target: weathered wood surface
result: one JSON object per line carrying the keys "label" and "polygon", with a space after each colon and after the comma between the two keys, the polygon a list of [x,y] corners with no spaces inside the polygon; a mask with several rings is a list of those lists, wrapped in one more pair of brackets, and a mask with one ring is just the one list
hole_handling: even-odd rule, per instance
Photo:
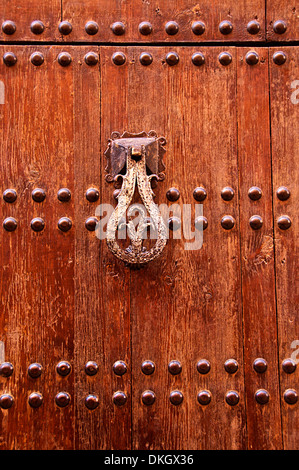
{"label": "weathered wood surface", "polygon": [[[274,41],[290,41],[299,39],[299,7],[298,0],[286,1],[288,0],[267,0],[266,9],[267,33],[267,40]],[[281,23],[285,23],[285,26]]]}

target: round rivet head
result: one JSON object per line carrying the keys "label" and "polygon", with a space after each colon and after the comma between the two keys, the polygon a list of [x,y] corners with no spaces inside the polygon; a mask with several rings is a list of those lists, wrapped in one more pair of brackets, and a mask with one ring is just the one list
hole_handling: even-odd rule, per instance
{"label": "round rivet head", "polygon": [[251,51],[246,54],[245,59],[247,64],[253,66],[251,65],[256,65],[259,61],[259,56],[256,52],[252,51]]}
{"label": "round rivet head", "polygon": [[198,230],[206,230],[208,226],[208,221],[206,217],[202,216],[198,216],[195,220],[195,228]]}
{"label": "round rivet head", "polygon": [[69,35],[72,31],[72,26],[70,22],[66,21],[62,21],[59,25],[59,32],[63,35]]}
{"label": "round rivet head", "polygon": [[155,365],[153,361],[147,360],[142,363],[141,368],[142,372],[146,375],[150,375],[154,373],[155,369]]}
{"label": "round rivet head", "polygon": [[220,32],[224,35],[227,35],[231,33],[233,29],[233,26],[231,22],[229,21],[222,21],[219,26],[219,27]]}
{"label": "round rivet head", "polygon": [[45,223],[43,219],[38,217],[32,219],[31,224],[30,224],[33,231],[37,232],[41,232],[44,228],[45,227]]}
{"label": "round rivet head", "polygon": [[72,61],[72,58],[70,54],[66,52],[61,52],[58,56],[58,62],[61,66],[65,67],[70,65]]}
{"label": "round rivet head", "polygon": [[194,21],[196,22],[193,22],[191,27],[192,31],[195,35],[202,35],[205,31],[205,24],[203,22],[199,21]]}
{"label": "round rivet head", "polygon": [[148,406],[152,405],[155,401],[156,397],[154,392],[150,390],[147,390],[142,393],[142,400],[143,404]]}
{"label": "round rivet head", "polygon": [[169,52],[166,56],[166,61],[168,65],[173,66],[179,63],[179,57],[177,53],[175,52]]}
{"label": "round rivet head", "polygon": [[98,201],[99,197],[99,193],[98,189],[94,188],[89,188],[86,192],[86,199],[90,202],[94,202]]}
{"label": "round rivet head", "polygon": [[85,30],[88,35],[95,35],[99,31],[99,27],[97,23],[93,21],[90,21],[85,24]]}
{"label": "round rivet head", "polygon": [[88,231],[95,231],[96,227],[98,223],[98,219],[95,217],[89,217],[85,222],[85,226]]}
{"label": "round rivet head", "polygon": [[124,53],[120,52],[115,52],[112,57],[112,60],[114,64],[119,66],[125,64],[126,60],[126,57]]}
{"label": "round rivet head", "polygon": [[297,392],[293,389],[289,389],[285,391],[283,397],[284,395],[284,398],[285,402],[291,405],[296,404],[298,400],[298,396]]}
{"label": "round rivet head", "polygon": [[35,21],[33,21],[30,26],[31,32],[36,35],[38,35],[42,34],[45,28],[44,24],[41,21],[37,20]]}
{"label": "round rivet head", "polygon": [[16,219],[12,217],[9,217],[4,220],[3,225],[4,229],[9,232],[13,232],[17,227],[17,223]]}
{"label": "round rivet head", "polygon": [[221,192],[221,196],[223,200],[228,201],[232,200],[234,196],[234,190],[230,187],[224,187]]}
{"label": "round rivet head", "polygon": [[168,226],[171,231],[175,231],[179,230],[181,226],[181,222],[180,218],[176,217],[170,217],[168,220]]}
{"label": "round rivet head", "polygon": [[17,61],[17,58],[15,54],[11,52],[6,52],[3,57],[3,61],[5,65],[10,67],[15,65]]}
{"label": "round rivet head", "polygon": [[99,369],[98,364],[94,361],[88,361],[85,366],[85,371],[88,376],[92,376],[96,375]]}
{"label": "round rivet head", "polygon": [[202,187],[196,187],[193,192],[193,196],[196,201],[201,202],[205,200],[207,196],[207,194],[206,190]]}
{"label": "round rivet head", "polygon": [[281,51],[278,51],[273,54],[273,62],[277,65],[283,65],[286,61],[287,58],[285,53]]}
{"label": "round rivet head", "polygon": [[181,391],[175,390],[170,393],[170,397],[169,398],[171,403],[176,406],[181,404],[183,400],[183,395]]}
{"label": "round rivet head", "polygon": [[229,359],[225,361],[224,367],[227,373],[228,372],[230,374],[237,372],[238,368],[238,362],[234,359]]}
{"label": "round rivet head", "polygon": [[182,370],[182,366],[180,362],[175,360],[171,361],[170,362],[168,365],[168,371],[173,375],[178,375]]}
{"label": "round rivet head", "polygon": [[97,396],[93,394],[89,394],[85,399],[85,405],[89,410],[93,410],[97,408],[99,405],[99,400],[98,396]]}
{"label": "round rivet head", "polygon": [[67,217],[64,217],[60,218],[57,225],[60,231],[61,230],[63,232],[67,232],[71,229],[72,225],[72,221],[68,218]]}
{"label": "round rivet head", "polygon": [[13,35],[15,33],[16,29],[16,24],[12,21],[8,20],[4,22],[3,21],[2,27],[2,31],[7,35]]}
{"label": "round rivet head", "polygon": [[151,23],[147,22],[143,22],[139,24],[139,30],[140,34],[144,35],[148,35],[151,34],[152,30],[152,26]]}
{"label": "round rivet head", "polygon": [[197,52],[192,55],[192,63],[197,66],[200,66],[204,64],[205,63],[205,59],[204,54],[200,52]]}
{"label": "round rivet head", "polygon": [[89,52],[85,55],[84,59],[85,63],[89,66],[94,66],[98,63],[99,59],[99,55],[93,52]]}
{"label": "round rivet head", "polygon": [[249,220],[249,224],[252,229],[255,230],[260,230],[263,225],[263,220],[261,216],[257,215],[253,215]]}
{"label": "round rivet head", "polygon": [[59,375],[64,377],[69,375],[71,371],[71,364],[66,361],[61,361],[57,364],[56,369],[56,370]]}
{"label": "round rivet head", "polygon": [[151,54],[147,52],[142,52],[139,58],[140,63],[145,66],[147,66],[151,64],[153,60],[153,58]]}
{"label": "round rivet head", "polygon": [[221,52],[223,53],[220,53],[218,58],[221,65],[228,66],[232,61],[232,55],[230,53],[226,52]]}
{"label": "round rivet head", "polygon": [[113,371],[116,375],[120,376],[124,375],[127,371],[127,366],[125,362],[120,360],[118,361],[116,361],[113,365]]}
{"label": "round rivet head", "polygon": [[267,362],[265,359],[261,358],[256,358],[253,363],[253,367],[256,372],[258,373],[262,373],[266,372],[267,368]]}
{"label": "round rivet head", "polygon": [[12,364],[8,362],[2,362],[4,363],[0,364],[0,376],[5,377],[10,377],[13,373],[13,371],[14,369]]}
{"label": "round rivet head", "polygon": [[44,201],[46,197],[46,195],[45,191],[41,188],[37,188],[32,191],[32,199],[36,202],[40,203]]}
{"label": "round rivet head", "polygon": [[60,392],[56,395],[55,399],[56,405],[62,408],[68,406],[70,402],[70,395],[66,392]]}
{"label": "round rivet head", "polygon": [[35,379],[41,376],[42,372],[42,368],[41,364],[37,363],[33,363],[29,365],[28,370],[28,374],[31,378]]}
{"label": "round rivet head", "polygon": [[68,202],[71,198],[71,194],[70,190],[66,188],[63,188],[59,190],[57,194],[57,197],[60,202]]}
{"label": "round rivet head", "polygon": [[277,20],[279,21],[274,22],[273,29],[276,34],[284,34],[286,32],[287,28],[287,24],[282,20]]}
{"label": "round rivet head", "polygon": [[209,404],[211,400],[211,394],[210,392],[206,390],[203,390],[199,392],[197,396],[197,399],[200,404],[205,406]]}
{"label": "round rivet head", "polygon": [[197,371],[201,374],[206,374],[210,371],[211,367],[211,366],[209,361],[205,359],[202,359],[198,361],[197,366]]}
{"label": "round rivet head", "polygon": [[251,21],[247,24],[247,30],[249,34],[254,35],[258,34],[260,30],[260,23],[255,20]]}
{"label": "round rivet head", "polygon": [[262,196],[262,191],[259,187],[255,186],[253,186],[249,189],[248,193],[248,197],[252,200],[255,201],[260,199]]}
{"label": "round rivet head", "polygon": [[44,57],[42,53],[38,52],[34,52],[31,56],[30,59],[32,64],[36,66],[41,66],[44,62]]}
{"label": "round rivet head", "polygon": [[278,188],[276,194],[278,199],[282,201],[288,200],[290,196],[290,192],[287,187],[282,186]]}
{"label": "round rivet head", "polygon": [[8,203],[12,203],[16,201],[17,197],[17,192],[13,189],[8,189],[4,191],[3,196],[4,201]]}
{"label": "round rivet head", "polygon": [[124,34],[125,32],[125,27],[124,23],[120,22],[115,22],[111,27],[112,30],[115,35],[119,36]]}
{"label": "round rivet head", "polygon": [[221,221],[221,225],[225,230],[229,230],[233,228],[235,224],[235,221],[233,217],[228,215],[227,215],[223,217]]}
{"label": "round rivet head", "polygon": [[169,201],[174,202],[178,200],[180,196],[180,194],[179,190],[173,187],[167,191],[166,196]]}
{"label": "round rivet head", "polygon": [[169,21],[165,26],[165,30],[168,35],[175,35],[177,34],[179,30],[179,24],[173,21]]}
{"label": "round rivet head", "polygon": [[255,398],[257,402],[257,403],[262,404],[260,405],[267,404],[269,401],[269,395],[268,391],[264,389],[259,389],[261,390],[257,390],[255,394]]}
{"label": "round rivet head", "polygon": [[281,230],[286,230],[290,228],[292,223],[290,218],[287,216],[280,216],[277,222],[278,226]]}
{"label": "round rivet head", "polygon": [[7,409],[11,408],[14,402],[14,398],[9,394],[4,394],[0,396],[0,408],[5,409]]}
{"label": "round rivet head", "polygon": [[236,391],[232,390],[230,391],[228,391],[225,396],[226,403],[231,406],[234,406],[238,404],[239,402],[239,395]]}
{"label": "round rivet head", "polygon": [[113,394],[113,403],[118,406],[123,406],[127,401],[127,395],[122,391],[118,391]]}
{"label": "round rivet head", "polygon": [[295,361],[290,358],[283,360],[282,367],[283,371],[288,374],[294,373],[296,369],[296,365]]}
{"label": "round rivet head", "polygon": [[42,405],[43,401],[43,397],[40,393],[36,392],[34,392],[29,395],[28,400],[29,405],[33,408],[38,408]]}

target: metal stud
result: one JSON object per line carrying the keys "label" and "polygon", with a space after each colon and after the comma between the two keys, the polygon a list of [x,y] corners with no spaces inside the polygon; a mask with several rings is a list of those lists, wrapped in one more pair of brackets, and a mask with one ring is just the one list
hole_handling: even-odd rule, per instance
{"label": "metal stud", "polygon": [[85,63],[89,66],[94,66],[98,63],[99,59],[99,55],[94,52],[89,52],[85,55],[84,59]]}
{"label": "metal stud", "polygon": [[72,222],[69,218],[65,217],[63,217],[59,219],[58,223],[58,227],[62,232],[66,232],[70,230],[72,226]]}
{"label": "metal stud", "polygon": [[231,22],[226,20],[220,23],[219,28],[220,32],[224,35],[227,35],[231,33],[233,29],[233,26]]}
{"label": "metal stud", "polygon": [[32,64],[36,66],[41,66],[44,62],[44,57],[42,53],[38,52],[34,52],[31,56],[30,59]]}
{"label": "metal stud", "polygon": [[97,408],[99,405],[99,400],[98,396],[93,394],[89,394],[85,399],[85,405],[89,410],[93,410]]}
{"label": "metal stud", "polygon": [[142,400],[143,404],[149,406],[154,404],[156,397],[155,393],[154,392],[150,390],[147,390],[142,393]]}
{"label": "metal stud", "polygon": [[252,51],[251,51],[246,54],[245,59],[247,64],[252,66],[257,64],[259,61],[259,56],[256,52]]}
{"label": "metal stud", "polygon": [[204,64],[205,63],[205,59],[204,54],[200,52],[197,52],[192,55],[192,63],[197,66],[200,66]]}
{"label": "metal stud", "polygon": [[239,395],[236,391],[232,390],[231,390],[227,392],[225,396],[226,403],[231,406],[234,406],[238,404],[239,402]]}
{"label": "metal stud", "polygon": [[284,201],[290,198],[290,192],[288,188],[286,187],[282,186],[278,188],[276,193],[279,200]]}
{"label": "metal stud", "polygon": [[58,62],[61,66],[65,67],[70,65],[72,61],[72,58],[70,54],[66,52],[61,52],[58,56]]}
{"label": "metal stud", "polygon": [[233,217],[228,215],[227,215],[222,218],[221,223],[222,226],[225,230],[229,230],[233,228],[235,224],[235,221]]}
{"label": "metal stud", "polygon": [[9,362],[2,362],[4,363],[0,364],[0,376],[5,377],[10,377],[13,373],[14,369],[13,365]]}
{"label": "metal stud", "polygon": [[256,372],[258,373],[262,373],[266,372],[267,368],[267,362],[265,359],[261,358],[256,358],[253,363],[253,367]]}
{"label": "metal stud", "polygon": [[120,52],[115,52],[112,57],[112,60],[114,64],[119,66],[125,64],[126,60],[126,57],[124,53]]}
{"label": "metal stud", "polygon": [[260,23],[255,20],[251,21],[247,24],[247,30],[249,34],[254,35],[258,34],[260,30]]}
{"label": "metal stud", "polygon": [[60,392],[56,395],[55,399],[56,405],[62,408],[68,406],[70,402],[71,399],[69,394],[66,392]]}
{"label": "metal stud", "polygon": [[278,51],[273,54],[273,62],[277,65],[283,65],[286,61],[287,58],[285,53],[281,51]]}
{"label": "metal stud", "polygon": [[46,195],[45,191],[41,188],[37,188],[32,191],[32,199],[36,202],[40,203],[44,201],[46,197]]}
{"label": "metal stud", "polygon": [[284,398],[285,402],[291,405],[296,404],[298,400],[298,396],[297,392],[293,389],[287,389],[284,393]]}
{"label": "metal stud", "polygon": [[3,196],[4,201],[8,203],[12,203],[16,201],[17,197],[17,192],[13,189],[8,189],[4,191]]}
{"label": "metal stud", "polygon": [[276,34],[283,34],[285,33],[287,29],[287,25],[285,21],[281,20],[276,20],[278,21],[274,22],[273,29]]}
{"label": "metal stud", "polygon": [[120,22],[115,22],[111,27],[112,30],[115,35],[119,36],[124,34],[125,32],[125,27],[124,23]]}
{"label": "metal stud", "polygon": [[170,393],[170,397],[169,398],[171,403],[176,406],[180,405],[182,402],[184,397],[181,391],[175,390]]}
{"label": "metal stud", "polygon": [[97,23],[93,21],[90,21],[85,24],[85,30],[88,35],[94,35],[98,33],[99,27]]}
{"label": "metal stud", "polygon": [[172,360],[168,365],[168,370],[172,375],[176,375],[180,374],[182,370],[182,366],[180,362],[176,360]]}
{"label": "metal stud", "polygon": [[88,361],[85,366],[85,371],[88,376],[92,376],[96,375],[99,369],[99,368],[98,364],[94,361]]}
{"label": "metal stud", "polygon": [[98,189],[94,188],[89,188],[86,192],[86,199],[90,202],[94,202],[98,201],[99,197],[99,193]]}
{"label": "metal stud", "polygon": [[232,61],[232,55],[230,53],[226,52],[223,52],[219,54],[219,61],[221,65],[228,66]]}
{"label": "metal stud", "polygon": [[4,394],[0,396],[0,408],[4,409],[8,409],[11,408],[14,402],[14,397],[9,394]]}
{"label": "metal stud", "polygon": [[44,24],[41,21],[37,20],[35,21],[33,21],[30,26],[31,32],[36,35],[38,35],[42,34],[45,28]]}
{"label": "metal stud", "polygon": [[96,227],[98,223],[98,219],[95,217],[89,217],[85,222],[85,226],[88,231],[95,231]]}
{"label": "metal stud", "polygon": [[198,230],[206,230],[208,226],[208,222],[207,218],[203,216],[200,216],[195,219],[195,228]]}
{"label": "metal stud", "polygon": [[65,361],[61,361],[57,364],[56,369],[57,373],[61,376],[65,377],[69,375],[71,371],[71,366],[69,362]]}
{"label": "metal stud", "polygon": [[154,373],[155,369],[155,365],[153,361],[147,360],[142,362],[141,368],[142,372],[146,375],[150,375]]}
{"label": "metal stud", "polygon": [[199,21],[194,21],[196,22],[193,22],[191,27],[192,31],[195,35],[202,35],[205,31],[205,24],[203,22]]}
{"label": "metal stud", "polygon": [[152,30],[152,26],[151,23],[145,21],[139,24],[139,30],[140,34],[144,35],[148,35],[151,34]]}
{"label": "metal stud", "polygon": [[174,21],[169,21],[165,26],[165,30],[168,35],[176,35],[178,33],[179,29],[179,24]]}
{"label": "metal stud", "polygon": [[221,196],[223,200],[228,201],[232,200],[234,196],[234,190],[230,187],[224,187],[221,192]]}
{"label": "metal stud", "polygon": [[37,232],[41,232],[44,228],[45,227],[45,223],[43,219],[39,217],[35,217],[37,218],[32,219],[31,224],[30,224],[33,231]]}
{"label": "metal stud", "polygon": [[263,389],[258,389],[255,394],[255,398],[257,402],[258,403],[262,405],[267,404],[269,401],[269,394],[267,390]]}
{"label": "metal stud", "polygon": [[207,196],[207,194],[206,190],[202,187],[196,187],[193,192],[193,196],[196,201],[201,202],[205,200]]}
{"label": "metal stud", "polygon": [[237,372],[238,368],[238,362],[234,359],[229,359],[225,361],[224,366],[225,370],[230,374]]}
{"label": "metal stud", "polygon": [[71,198],[71,194],[70,190],[66,188],[63,188],[59,190],[57,194],[57,197],[60,202],[68,202]]}
{"label": "metal stud", "polygon": [[63,35],[69,35],[72,31],[72,26],[70,22],[66,21],[62,21],[59,25],[58,30],[59,28],[59,32]]}
{"label": "metal stud", "polygon": [[10,67],[15,65],[17,61],[17,59],[16,55],[12,52],[6,52],[3,57],[3,61],[5,65]]}
{"label": "metal stud", "polygon": [[199,392],[197,396],[197,401],[198,399],[199,404],[206,406],[207,405],[211,402],[211,393],[207,390],[203,390]]}
{"label": "metal stud", "polygon": [[16,29],[16,25],[13,21],[7,20],[8,21],[4,21],[2,25],[2,31],[7,35],[13,35],[15,33]]}
{"label": "metal stud", "polygon": [[177,53],[175,52],[169,52],[166,56],[166,61],[168,65],[173,66],[179,63],[179,57]]}
{"label": "metal stud", "polygon": [[38,408],[42,405],[43,401],[43,397],[40,393],[36,392],[34,392],[29,395],[28,400],[29,405],[33,408]]}
{"label": "metal stud", "polygon": [[127,395],[122,391],[118,391],[113,394],[113,403],[118,406],[123,406],[127,401]]}
{"label": "metal stud", "polygon": [[254,201],[259,200],[262,196],[262,191],[259,187],[255,186],[253,186],[249,189],[248,194],[249,198]]}
{"label": "metal stud", "polygon": [[205,359],[202,359],[198,361],[197,366],[197,371],[201,374],[206,374],[210,371],[211,367],[211,366],[209,361]]}
{"label": "metal stud", "polygon": [[261,216],[257,215],[253,215],[249,220],[249,224],[252,229],[255,230],[260,230],[263,225],[263,220]]}
{"label": "metal stud", "polygon": [[294,373],[296,369],[296,365],[295,361],[290,358],[283,360],[282,367],[283,371],[288,374]]}
{"label": "metal stud", "polygon": [[31,378],[35,379],[41,376],[42,372],[42,368],[41,364],[37,363],[33,363],[29,365],[28,370],[28,374]]}
{"label": "metal stud", "polygon": [[145,66],[146,66],[150,65],[153,61],[153,58],[151,54],[147,52],[142,52],[139,58],[140,63]]}
{"label": "metal stud", "polygon": [[181,220],[177,217],[170,217],[168,220],[168,226],[171,231],[176,231],[180,229],[181,225]]}
{"label": "metal stud", "polygon": [[180,196],[180,194],[179,190],[173,187],[167,191],[166,196],[169,201],[174,202],[178,200]]}
{"label": "metal stud", "polygon": [[16,219],[12,217],[9,217],[4,220],[3,225],[4,229],[9,232],[13,232],[17,227],[17,223]]}
{"label": "metal stud", "polygon": [[279,217],[278,222],[277,220],[278,226],[281,230],[286,230],[290,228],[292,223],[290,218],[289,217],[284,215],[284,216]]}
{"label": "metal stud", "polygon": [[127,366],[125,362],[120,360],[117,360],[113,365],[113,371],[116,375],[120,376],[124,375],[127,371]]}

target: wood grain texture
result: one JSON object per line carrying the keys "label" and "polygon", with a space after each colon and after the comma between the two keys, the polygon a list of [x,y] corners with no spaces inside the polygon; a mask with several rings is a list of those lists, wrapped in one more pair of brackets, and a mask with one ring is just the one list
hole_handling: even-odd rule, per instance
{"label": "wood grain texture", "polygon": [[[298,0],[287,1],[275,0],[266,0],[267,29],[267,39],[273,41],[290,41],[299,39],[299,7]],[[286,22],[287,29],[285,33],[281,34],[276,33],[273,29],[273,25],[280,20]]]}
{"label": "wood grain texture", "polygon": [[[294,389],[298,392],[298,364],[295,373],[287,374],[282,369],[282,362],[293,355],[294,362],[298,361],[298,340],[299,336],[298,323],[298,211],[298,168],[297,157],[299,141],[298,136],[298,115],[299,111],[298,94],[298,82],[294,87],[294,80],[298,80],[299,73],[298,62],[298,51],[296,47],[285,47],[283,49],[287,57],[286,63],[279,67],[272,62],[272,55],[280,49],[270,48],[270,81],[272,152],[273,176],[273,195],[276,265],[276,281],[277,301],[280,381],[281,388],[282,422],[284,449],[298,449],[298,404],[290,405],[285,402],[283,396],[286,389]],[[283,215],[288,215],[293,223],[290,228],[282,231],[277,224],[278,218]],[[291,195],[289,199],[281,202],[277,197],[276,192],[280,186],[286,186],[289,190]]]}

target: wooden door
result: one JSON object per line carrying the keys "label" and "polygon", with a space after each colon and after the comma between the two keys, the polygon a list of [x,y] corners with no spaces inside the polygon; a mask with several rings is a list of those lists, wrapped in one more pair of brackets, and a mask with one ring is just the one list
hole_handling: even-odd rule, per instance
{"label": "wooden door", "polygon": [[[84,14],[79,4],[64,0],[60,9],[53,0],[45,9],[19,15],[18,3],[3,10],[3,22],[14,22],[16,30],[2,29],[0,74],[1,180],[1,214],[0,417],[0,449],[204,450],[291,449],[298,447],[298,403],[297,246],[296,196],[297,190],[296,151],[298,147],[298,54],[296,46],[267,46],[267,27],[271,10],[258,0],[230,9],[230,2],[214,2],[218,17],[206,4],[192,9],[189,2],[154,5],[136,2],[136,9],[110,2],[100,20],[93,2],[86,1]],[[116,207],[117,188],[107,182],[107,144],[112,132],[148,133],[153,130],[165,138],[165,178],[154,187],[154,201],[168,214],[164,222],[181,214],[181,225],[170,233],[163,254],[140,269],[132,269],[114,255],[95,230],[104,215],[101,204]],[[196,232],[195,214],[203,216],[202,247],[193,243]],[[29,27],[38,18],[47,28],[36,35]],[[293,24],[286,16],[287,29],[275,35],[291,34],[293,40]],[[165,28],[165,23],[176,22],[179,30],[171,35]],[[152,26],[149,34],[142,34],[139,23],[146,21]],[[284,9],[272,6],[276,20],[283,20]],[[113,26],[117,21],[125,26],[123,34],[115,33]],[[232,23],[232,31],[219,28],[221,22]],[[191,27],[200,21],[202,30],[196,35]],[[185,230],[190,210],[192,234]],[[135,202],[141,202],[136,189]]]}

